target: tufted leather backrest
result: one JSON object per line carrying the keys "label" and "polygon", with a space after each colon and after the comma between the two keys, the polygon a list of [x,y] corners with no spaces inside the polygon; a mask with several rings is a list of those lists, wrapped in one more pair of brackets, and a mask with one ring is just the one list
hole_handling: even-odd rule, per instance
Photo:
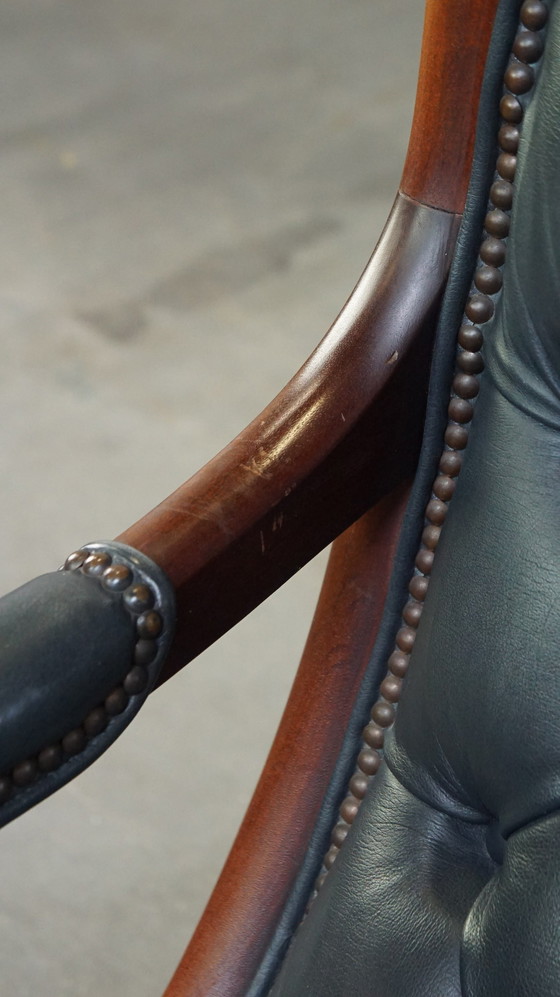
{"label": "tufted leather backrest", "polygon": [[[473,283],[458,335],[457,364],[448,390],[448,417],[401,629],[366,730],[358,774],[374,776],[339,854],[336,847],[327,866],[333,865],[298,932],[271,993],[276,997],[348,995],[355,997],[495,997],[560,994],[560,670],[560,518],[557,511],[560,477],[560,174],[560,6],[530,1],[521,7],[521,23],[505,75],[497,160]],[[355,778],[347,801],[362,796]],[[384,759],[380,766],[378,752],[384,741]]]}

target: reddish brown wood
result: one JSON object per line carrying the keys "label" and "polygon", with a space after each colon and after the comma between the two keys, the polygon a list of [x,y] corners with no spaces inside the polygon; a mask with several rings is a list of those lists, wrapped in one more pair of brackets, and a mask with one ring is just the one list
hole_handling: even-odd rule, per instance
{"label": "reddish brown wood", "polygon": [[266,949],[303,858],[340,748],[354,700],[377,632],[408,489],[402,487],[353,525],[333,546],[318,606],[298,673],[273,747],[244,821],[204,915],[166,993],[166,997],[244,997]]}
{"label": "reddish brown wood", "polygon": [[498,0],[427,0],[418,87],[410,140],[400,190],[423,203],[454,212],[463,211],[471,169],[477,113],[483,72]]}
{"label": "reddish brown wood", "polygon": [[193,478],[118,539],[145,552],[166,570],[177,590],[179,613],[177,634],[164,678],[176,671],[239,620],[360,515],[413,471],[419,446],[433,330],[459,222],[456,216],[430,208],[399,195],[379,244],[347,305],[311,358],[274,401],[241,435]]}

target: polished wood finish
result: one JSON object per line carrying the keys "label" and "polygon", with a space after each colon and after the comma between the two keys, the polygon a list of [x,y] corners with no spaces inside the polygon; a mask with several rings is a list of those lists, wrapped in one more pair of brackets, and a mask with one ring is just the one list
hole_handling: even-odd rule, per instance
{"label": "polished wood finish", "polygon": [[244,821],[204,915],[166,993],[166,997],[244,997],[267,948],[302,861],[338,755],[356,695],[378,629],[408,489],[403,486],[372,509],[333,545],[317,610],[292,691],[271,752]]}
{"label": "polished wood finish", "polygon": [[400,190],[423,203],[452,212],[463,212],[470,175],[481,83],[498,0],[427,0],[418,87],[412,129]]}
{"label": "polished wood finish", "polygon": [[419,448],[433,331],[459,222],[459,217],[429,208],[399,195],[377,248],[355,290],[333,326],[310,359],[264,412],[204,469],[118,539],[143,551],[165,569],[177,589],[178,629],[164,677],[171,675],[238,621],[370,507],[413,472]]}

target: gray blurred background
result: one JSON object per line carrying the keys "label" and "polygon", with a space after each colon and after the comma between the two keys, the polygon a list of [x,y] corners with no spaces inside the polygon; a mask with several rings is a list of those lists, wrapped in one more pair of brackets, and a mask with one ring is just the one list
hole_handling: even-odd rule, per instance
{"label": "gray blurred background", "polygon": [[[57,564],[81,542],[115,536],[208,460],[279,390],[321,337],[350,291],[380,232],[400,176],[414,97],[422,18],[421,4],[404,0],[0,0],[1,318],[0,418],[2,592]],[[324,555],[150,700],[139,718],[109,754],[76,782],[1,832],[0,992],[11,997],[158,996],[169,978],[211,890],[267,753],[303,644],[324,565]]]}

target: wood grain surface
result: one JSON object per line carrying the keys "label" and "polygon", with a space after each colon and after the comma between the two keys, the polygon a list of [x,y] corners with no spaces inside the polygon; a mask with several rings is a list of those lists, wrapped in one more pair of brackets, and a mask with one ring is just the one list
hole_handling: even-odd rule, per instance
{"label": "wood grain surface", "polygon": [[498,0],[427,0],[418,85],[412,128],[400,189],[419,201],[451,212],[463,212],[471,169],[481,84]]}
{"label": "wood grain surface", "polygon": [[316,351],[277,398],[234,441],[195,476],[118,539],[143,551],[166,571],[177,589],[178,615],[176,638],[162,678],[168,678],[251,610],[381,498],[413,472],[420,443],[433,332],[459,222],[459,217],[421,205],[399,194],[376,251],[346,306]]}

